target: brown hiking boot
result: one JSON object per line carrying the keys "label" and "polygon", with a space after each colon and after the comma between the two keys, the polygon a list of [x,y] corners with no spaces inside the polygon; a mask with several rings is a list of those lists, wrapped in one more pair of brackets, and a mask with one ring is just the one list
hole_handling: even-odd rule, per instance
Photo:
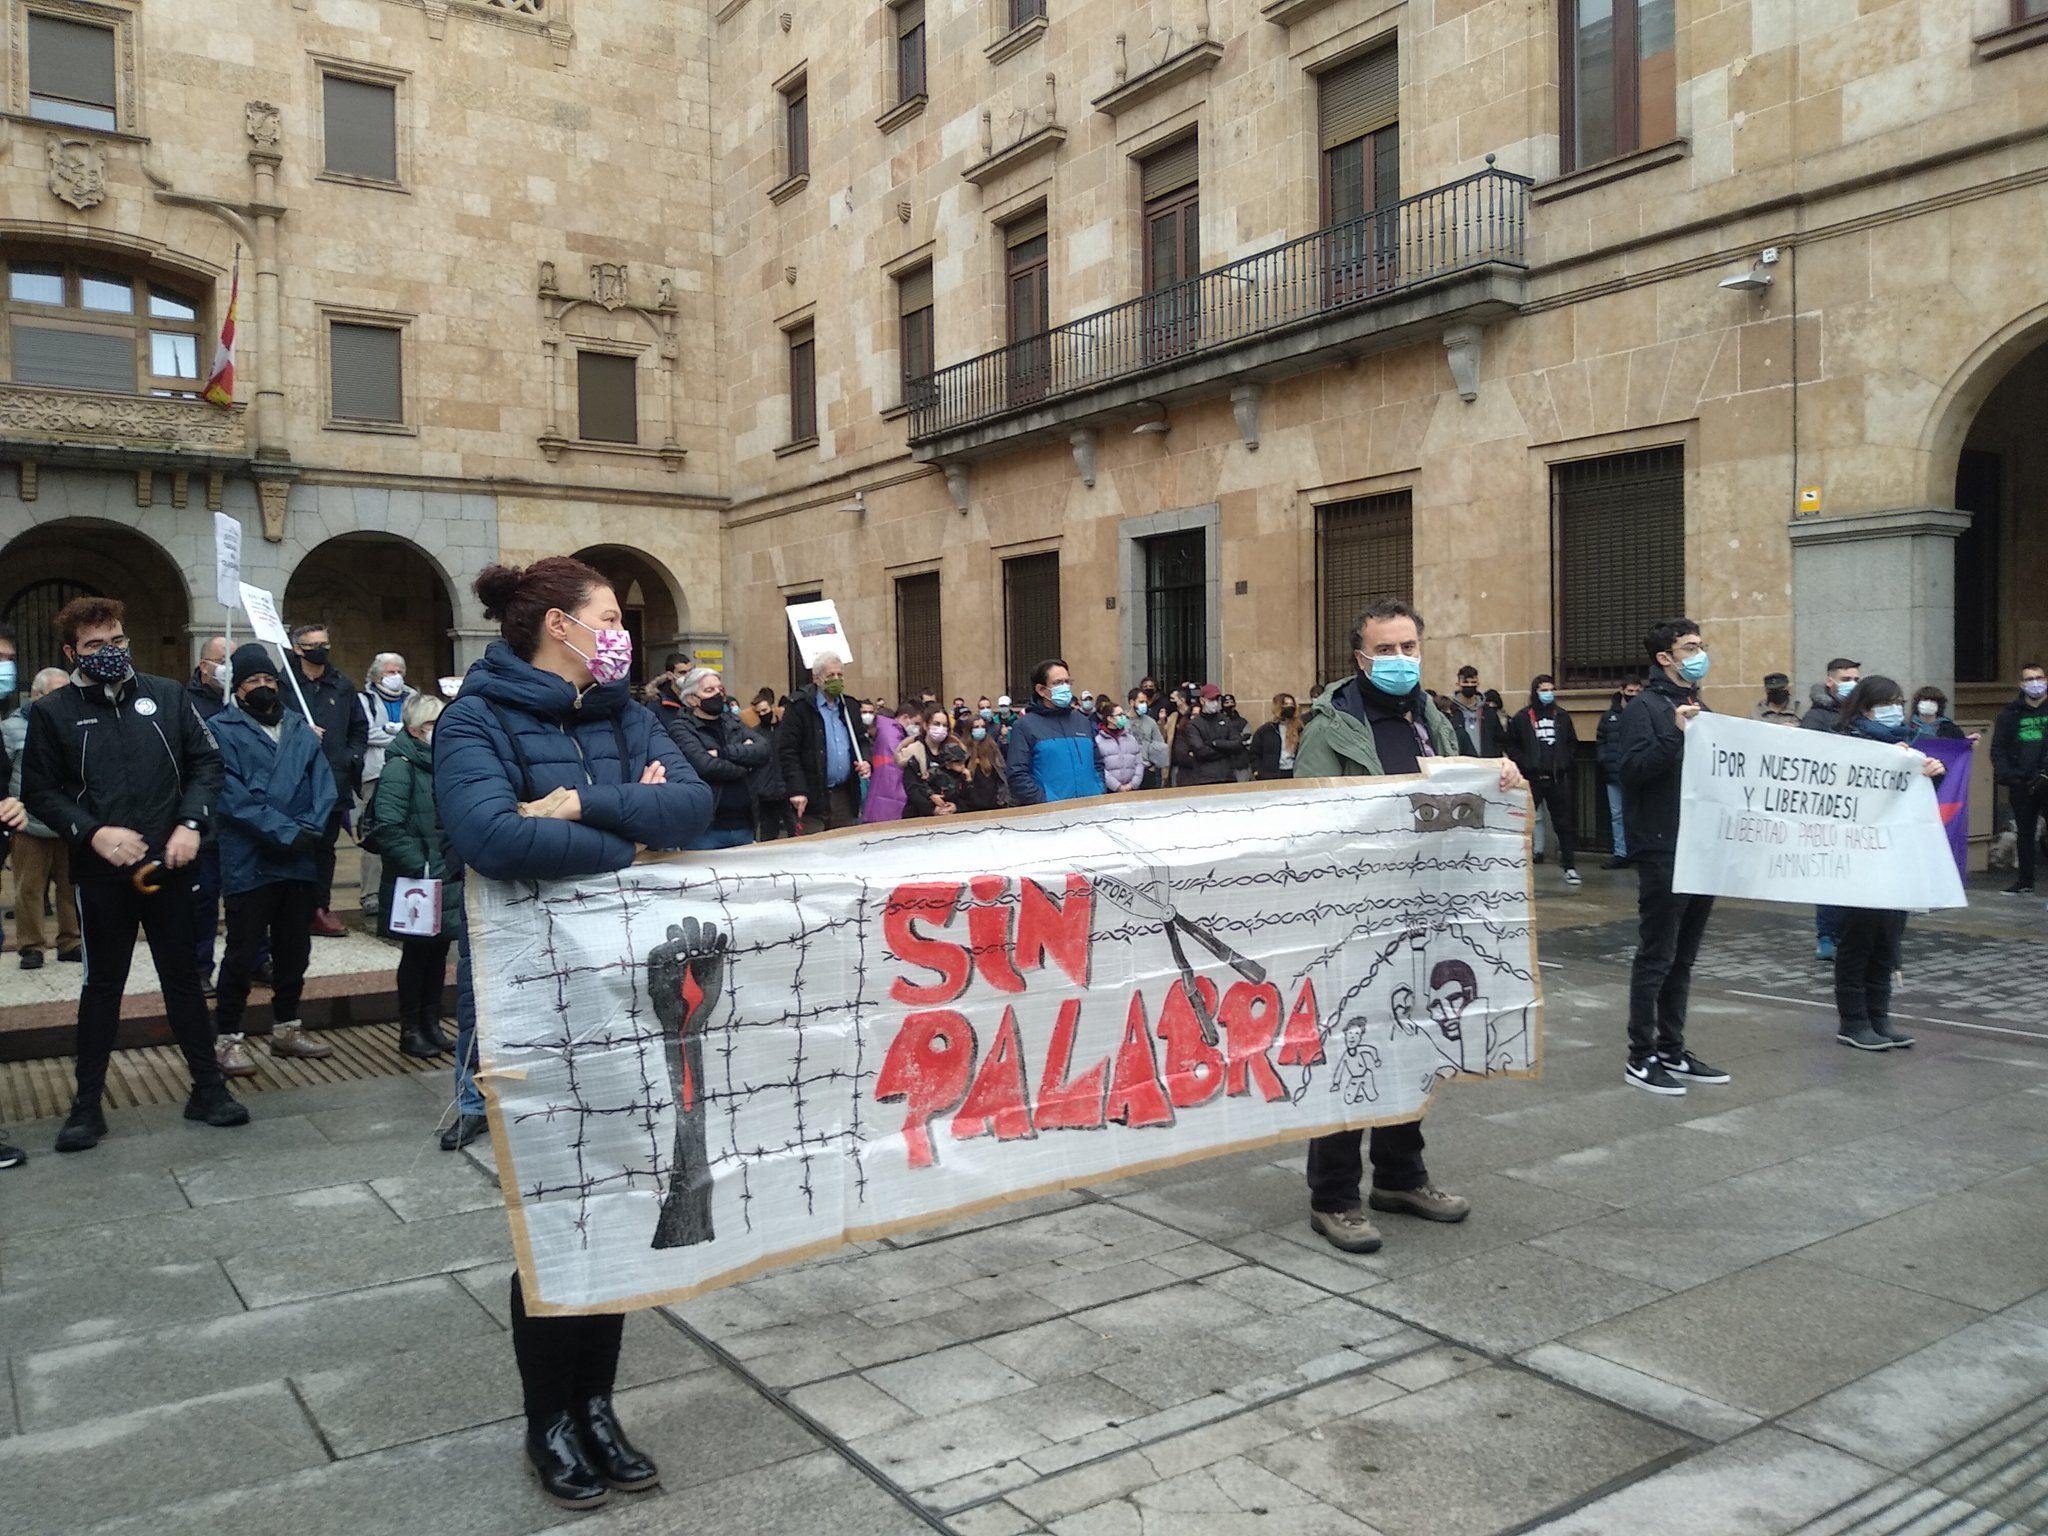
{"label": "brown hiking boot", "polygon": [[1441,1191],[1430,1184],[1413,1190],[1397,1191],[1375,1188],[1371,1191],[1368,1203],[1376,1211],[1410,1215],[1437,1222],[1454,1223],[1465,1219],[1472,1207],[1468,1198]]}
{"label": "brown hiking boot", "polygon": [[1310,1221],[1311,1228],[1334,1246],[1345,1252],[1363,1254],[1379,1251],[1383,1241],[1377,1230],[1359,1209],[1336,1212],[1312,1211]]}
{"label": "brown hiking boot", "polygon": [[304,1059],[322,1059],[332,1055],[333,1047],[311,1039],[299,1026],[280,1026],[275,1029],[269,1040],[270,1054],[274,1057]]}

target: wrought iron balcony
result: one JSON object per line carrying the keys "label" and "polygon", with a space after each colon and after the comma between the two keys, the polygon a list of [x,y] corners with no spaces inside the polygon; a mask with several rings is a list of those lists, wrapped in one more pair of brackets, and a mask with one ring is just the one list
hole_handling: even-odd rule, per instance
{"label": "wrought iron balcony", "polygon": [[1328,354],[1396,345],[1427,328],[1505,313],[1520,303],[1529,179],[1492,167],[1343,224],[1328,227],[910,382],[910,439],[920,459],[969,455],[1148,401],[1208,395],[1241,380],[1273,377],[1315,366]]}

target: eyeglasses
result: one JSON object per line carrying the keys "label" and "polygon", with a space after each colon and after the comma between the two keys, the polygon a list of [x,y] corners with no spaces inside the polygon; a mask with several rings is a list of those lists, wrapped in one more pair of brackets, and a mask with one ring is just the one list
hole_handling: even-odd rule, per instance
{"label": "eyeglasses", "polygon": [[1673,654],[1681,658],[1699,654],[1705,654],[1709,648],[1702,642],[1695,640],[1688,643],[1682,643],[1674,648]]}
{"label": "eyeglasses", "polygon": [[84,642],[76,647],[77,653],[82,656],[95,655],[109,648],[122,652],[129,652],[132,643],[129,637],[121,634],[110,638]]}

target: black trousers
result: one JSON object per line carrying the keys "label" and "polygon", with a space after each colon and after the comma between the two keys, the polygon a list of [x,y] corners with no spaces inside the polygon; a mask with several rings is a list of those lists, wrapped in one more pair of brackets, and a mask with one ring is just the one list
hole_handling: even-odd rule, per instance
{"label": "black trousers", "polygon": [[757,840],[766,841],[783,839],[794,835],[794,820],[787,799],[761,799],[757,807]]}
{"label": "black trousers", "polygon": [[226,951],[217,982],[216,1027],[223,1034],[240,1033],[251,979],[267,943],[269,949],[273,976],[273,1021],[279,1025],[296,1022],[311,948],[310,924],[315,907],[315,885],[307,881],[279,881],[225,897],[227,920]]}
{"label": "black trousers", "polygon": [[[1365,1132],[1352,1129],[1309,1140],[1307,1175],[1312,1210],[1326,1212],[1357,1210],[1361,1207]],[[1374,1188],[1401,1192],[1420,1188],[1428,1183],[1423,1157],[1425,1143],[1420,1120],[1373,1128],[1369,1136]]]}
{"label": "black trousers", "polygon": [[510,1286],[511,1336],[522,1385],[524,1411],[531,1428],[594,1397],[609,1397],[614,1389],[624,1321],[622,1314],[551,1317],[528,1316],[519,1275],[515,1271]]}
{"label": "black trousers", "polygon": [[401,1021],[438,1019],[444,998],[446,963],[452,940],[446,937],[404,939],[397,968],[396,985]]}
{"label": "black trousers", "polygon": [[195,878],[190,868],[159,872],[160,890],[147,894],[137,891],[127,878],[76,884],[85,971],[77,1014],[77,1101],[97,1108],[103,1095],[106,1073],[119,1028],[121,1004],[139,930],[146,939],[162,988],[167,1022],[183,1054],[195,1086],[219,1086],[225,1081],[215,1056],[215,1033],[201,988],[195,953]]}
{"label": "black trousers", "polygon": [[2035,884],[2038,853],[2039,822],[2048,812],[2048,793],[2043,793],[2038,787],[2041,781],[2037,780],[2030,784],[2017,784],[2009,787],[2017,834],[2017,869],[2018,883],[2031,885]]}
{"label": "black trousers", "polygon": [[[338,808],[331,816],[321,835],[321,841],[315,853],[316,873],[314,884],[316,889],[316,909],[324,912],[332,908],[332,890],[337,857],[336,846],[344,827],[345,811]],[[346,806],[352,797],[344,791],[340,801],[340,805]]]}
{"label": "black trousers", "polygon": [[1901,943],[1907,920],[1906,912],[1845,907],[1841,912],[1834,969],[1834,982],[1839,1020],[1845,1030],[1888,1022],[1894,972],[1898,969]]}
{"label": "black trousers", "polygon": [[1639,938],[1631,974],[1628,1032],[1630,1061],[1641,1061],[1653,1054],[1676,1056],[1684,1050],[1686,1018],[1692,971],[1713,906],[1713,897],[1674,893],[1671,887],[1676,856],[1670,852],[1638,852],[1634,857],[1639,880]]}
{"label": "black trousers", "polygon": [[217,841],[207,841],[194,862],[195,880],[195,955],[202,981],[211,978],[214,973],[221,900],[221,874],[220,853]]}
{"label": "black trousers", "polygon": [[858,778],[850,776],[843,784],[831,787],[822,798],[814,798],[807,803],[803,817],[797,826],[797,836],[856,825],[859,820],[861,795]]}
{"label": "black trousers", "polygon": [[1538,808],[1547,809],[1555,844],[1555,858],[1561,869],[1575,869],[1575,806],[1572,781],[1569,774],[1530,778],[1529,787]]}

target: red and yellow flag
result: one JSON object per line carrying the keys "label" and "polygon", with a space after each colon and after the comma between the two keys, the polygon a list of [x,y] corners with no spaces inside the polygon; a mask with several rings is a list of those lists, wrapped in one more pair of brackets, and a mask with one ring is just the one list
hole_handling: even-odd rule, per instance
{"label": "red and yellow flag", "polygon": [[224,408],[232,408],[235,398],[235,341],[239,286],[239,249],[236,250],[232,272],[230,300],[223,323],[214,366],[203,393],[206,399]]}

